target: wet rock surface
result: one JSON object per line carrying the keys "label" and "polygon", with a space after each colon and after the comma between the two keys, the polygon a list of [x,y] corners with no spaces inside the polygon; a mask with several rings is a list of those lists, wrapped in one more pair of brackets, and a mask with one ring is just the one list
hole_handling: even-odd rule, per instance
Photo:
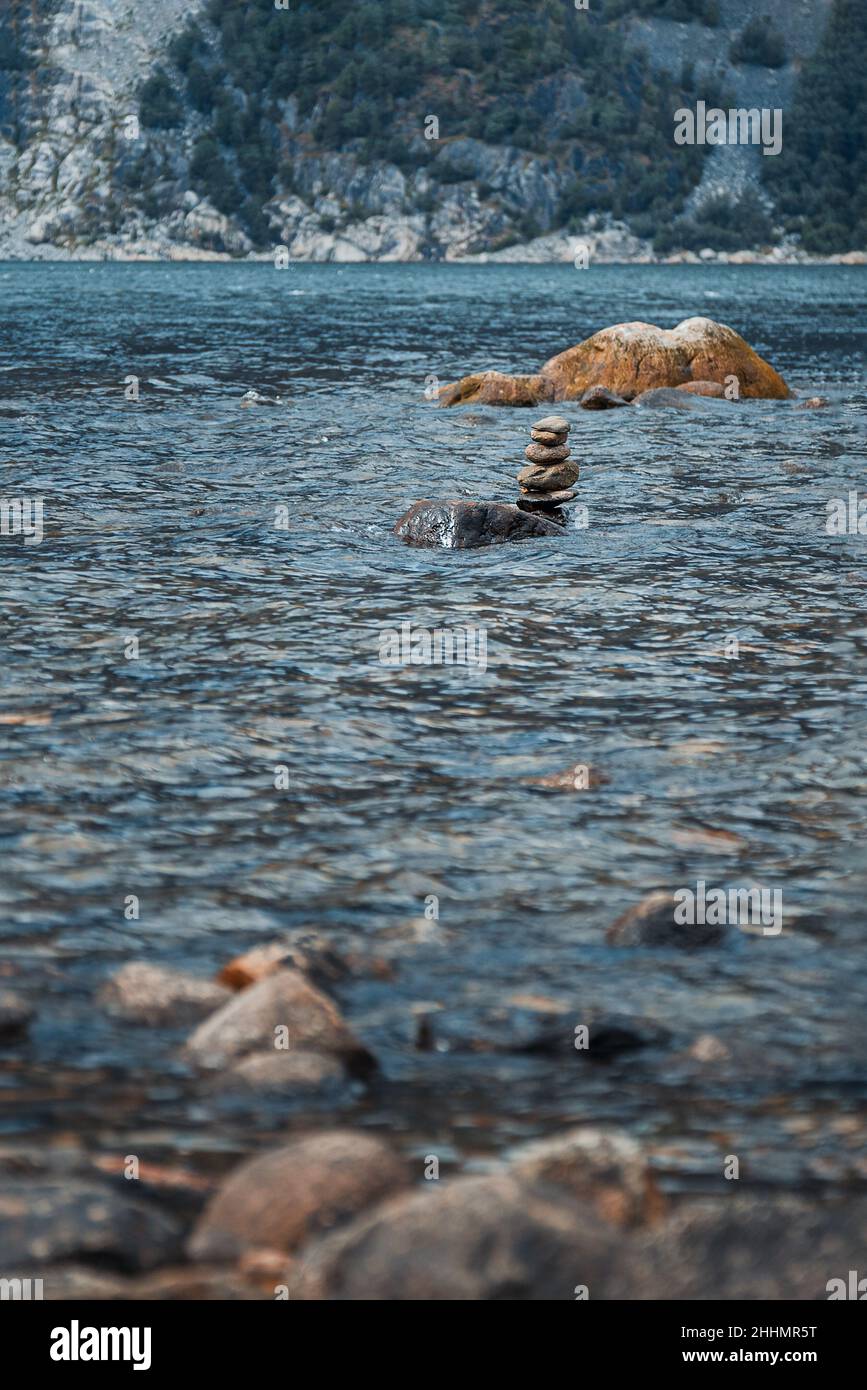
{"label": "wet rock surface", "polygon": [[395,525],[394,531],[399,538],[413,545],[465,549],[548,536],[560,536],[563,532],[558,525],[544,517],[531,515],[510,504],[493,502],[449,501],[433,501],[423,500],[412,505]]}

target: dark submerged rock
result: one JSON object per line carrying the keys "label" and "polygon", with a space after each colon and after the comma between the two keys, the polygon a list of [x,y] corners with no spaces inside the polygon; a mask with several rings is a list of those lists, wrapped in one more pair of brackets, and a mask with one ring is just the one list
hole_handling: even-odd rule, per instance
{"label": "dark submerged rock", "polygon": [[563,530],[561,526],[545,517],[531,514],[514,505],[494,502],[479,502],[462,499],[446,500],[423,500],[413,504],[394,526],[395,535],[410,544],[429,547],[472,548],[546,536],[562,536]]}
{"label": "dark submerged rock", "polygon": [[132,1271],[147,1270],[179,1256],[181,1248],[181,1232],[174,1219],[130,1194],[131,1183],[125,1183],[125,1191],[116,1191],[106,1184],[76,1180],[7,1181],[0,1185],[0,1247],[3,1253],[4,1271],[40,1270],[53,1261],[82,1259]]}
{"label": "dark submerged rock", "polygon": [[728,926],[708,923],[700,924],[678,923],[675,919],[676,902],[672,891],[660,890],[649,894],[627,910],[606,929],[606,942],[616,946],[631,946],[648,945],[689,949],[720,944],[729,930]]}
{"label": "dark submerged rock", "polygon": [[24,1036],[34,1015],[33,1008],[19,996],[11,991],[4,990],[0,992],[0,1042],[4,1043]]}

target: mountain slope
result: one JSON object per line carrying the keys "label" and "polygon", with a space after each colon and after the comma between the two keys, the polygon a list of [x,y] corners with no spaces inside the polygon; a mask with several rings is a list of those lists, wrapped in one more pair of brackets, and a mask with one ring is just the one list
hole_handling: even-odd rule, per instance
{"label": "mountain slope", "polygon": [[[533,254],[563,256],[578,234],[594,243],[597,254],[635,255],[684,246],[761,244],[782,238],[770,193],[784,202],[790,234],[800,230],[792,208],[796,185],[773,187],[759,149],[674,145],[673,113],[697,101],[789,106],[800,64],[821,39],[832,0],[759,0],[770,21],[748,30],[756,8],[745,0],[594,0],[583,11],[571,0],[540,0],[529,13],[524,0],[360,0],[294,0],[289,10],[265,0],[7,0],[0,38],[0,255],[264,254],[281,243],[293,258],[358,260],[460,257],[483,253],[514,259],[530,241]],[[840,220],[842,244],[860,223]],[[823,249],[845,250],[831,235]]]}

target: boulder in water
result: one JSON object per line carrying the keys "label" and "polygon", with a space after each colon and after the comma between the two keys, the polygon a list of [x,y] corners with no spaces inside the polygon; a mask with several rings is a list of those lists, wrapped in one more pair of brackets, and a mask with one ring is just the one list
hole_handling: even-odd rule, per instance
{"label": "boulder in water", "polygon": [[563,525],[546,517],[524,511],[512,504],[470,501],[465,499],[443,500],[424,499],[413,504],[395,525],[394,533],[409,544],[427,547],[472,548],[546,536],[563,536]]}
{"label": "boulder in water", "polygon": [[739,398],[787,399],[790,393],[786,383],[770,364],[758,355],[734,329],[704,317],[693,317],[669,330],[638,321],[609,327],[547,361],[536,375],[515,377],[500,373],[477,373],[440,389],[440,405],[468,404],[483,400],[486,404],[531,405],[544,401],[582,400],[588,391],[599,385],[628,402],[645,391],[661,387],[675,388],[690,382],[711,382],[725,387],[728,378],[736,378]]}

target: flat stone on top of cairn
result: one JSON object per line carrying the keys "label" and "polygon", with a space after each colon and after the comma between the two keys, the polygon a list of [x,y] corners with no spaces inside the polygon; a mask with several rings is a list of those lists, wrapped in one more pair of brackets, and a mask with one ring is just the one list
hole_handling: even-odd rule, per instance
{"label": "flat stone on top of cairn", "polygon": [[558,508],[564,503],[573,500],[575,496],[572,486],[579,478],[579,466],[571,459],[567,439],[570,428],[569,422],[559,416],[548,416],[534,424],[531,429],[532,443],[526,447],[525,454],[528,464],[516,475],[521,491],[516,503],[521,510],[549,513],[555,519],[564,519]]}

